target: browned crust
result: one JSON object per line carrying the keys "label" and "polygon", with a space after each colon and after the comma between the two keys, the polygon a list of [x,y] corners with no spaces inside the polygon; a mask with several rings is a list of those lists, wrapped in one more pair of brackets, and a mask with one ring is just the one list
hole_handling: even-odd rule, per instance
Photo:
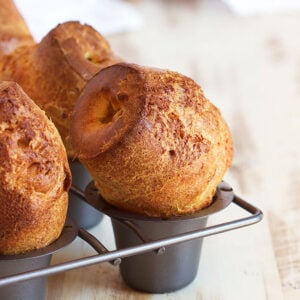
{"label": "browned crust", "polygon": [[72,113],[75,103],[86,83],[93,75],[103,68],[120,60],[113,53],[107,41],[96,31],[91,26],[72,21],[60,24],[48,33],[42,41],[38,44],[26,47],[20,47],[10,55],[3,57],[0,61],[0,79],[5,80],[13,80],[20,84],[26,93],[42,108],[55,124],[59,131],[64,143],[70,158],[73,157],[73,151],[69,139],[70,117]]}
{"label": "browned crust", "polygon": [[71,176],[65,150],[60,137],[55,127],[46,116],[15,82],[0,82],[0,254],[14,254],[28,251],[46,246],[59,237],[64,224],[68,202],[68,192],[71,182]]}
{"label": "browned crust", "polygon": [[[88,82],[74,109],[71,131],[75,131],[71,136],[76,147],[77,153],[80,157],[93,158],[102,153],[109,151],[132,131],[140,119],[145,100],[144,95],[143,79],[140,76],[142,75],[133,68],[124,68],[121,63],[112,68],[107,68],[105,72],[101,72],[92,80]],[[109,122],[105,128],[98,126],[99,113],[101,101],[100,98],[107,99],[113,98],[113,101],[123,103],[125,108],[113,116],[113,122]],[[84,131],[84,134],[80,134]]]}
{"label": "browned crust", "polygon": [[14,49],[22,45],[31,44],[34,42],[31,34],[23,18],[19,13],[13,1],[11,0],[0,0],[0,55],[11,53]]}
{"label": "browned crust", "polygon": [[[73,145],[78,157],[86,166],[92,175],[100,192],[105,199],[114,205],[130,211],[155,216],[169,216],[189,213],[209,205],[216,188],[222,179],[231,162],[233,154],[233,145],[230,132],[218,109],[206,99],[201,89],[192,79],[175,72],[148,68],[136,65],[123,63],[106,68],[97,74],[87,85],[75,108],[71,133]],[[104,126],[100,123],[97,108],[107,97],[113,101],[119,94],[127,95],[120,111]]]}

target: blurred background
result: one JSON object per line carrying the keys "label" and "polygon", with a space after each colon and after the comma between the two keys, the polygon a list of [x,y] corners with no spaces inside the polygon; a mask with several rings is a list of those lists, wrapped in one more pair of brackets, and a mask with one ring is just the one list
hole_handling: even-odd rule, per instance
{"label": "blurred background", "polygon": [[[16,3],[24,16],[37,41],[58,23],[72,19],[91,24],[107,38],[115,52],[125,60],[143,65],[174,70],[193,78],[203,89],[207,97],[221,110],[231,129],[235,144],[235,156],[233,164],[225,179],[234,187],[235,192],[250,202],[263,209],[265,216],[264,221],[253,227],[207,239],[204,246],[204,252],[196,282],[181,292],[166,296],[151,296],[155,298],[163,297],[170,299],[222,299],[300,299],[300,231],[298,227],[300,220],[300,140],[299,136],[300,122],[300,0],[249,1],[243,0],[141,0],[123,1],[93,0],[59,1],[17,0]],[[85,281],[86,291],[78,288],[72,297],[84,297],[90,289],[96,294],[117,299],[145,299],[151,297],[131,292],[123,286],[117,274],[108,267],[88,269],[102,279],[95,286]],[[58,282],[84,282],[84,276],[73,272],[51,278],[48,299],[57,297],[54,291]],[[237,211],[232,209],[228,217],[236,216]]]}

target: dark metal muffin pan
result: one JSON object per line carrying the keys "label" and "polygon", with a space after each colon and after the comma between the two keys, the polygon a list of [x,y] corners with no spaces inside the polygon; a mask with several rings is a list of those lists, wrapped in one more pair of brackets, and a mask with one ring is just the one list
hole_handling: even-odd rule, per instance
{"label": "dark metal muffin pan", "polygon": [[[78,188],[73,186],[71,192],[99,211],[111,217],[113,226],[117,249],[110,251],[95,237],[83,228],[78,229],[78,236],[92,246],[98,254],[50,266],[36,268],[6,275],[0,278],[0,294],[2,288],[14,284],[83,267],[104,262],[109,262],[115,265],[120,265],[120,272],[125,282],[133,288],[154,293],[159,293],[176,290],[188,284],[196,276],[201,249],[202,238],[251,225],[261,221],[263,216],[262,211],[234,194],[232,188],[223,181],[219,186],[212,204],[207,208],[191,215],[164,219],[160,218],[151,218],[124,212],[110,205],[102,199],[91,181],[84,192]],[[233,203],[250,214],[244,217],[207,227],[206,226],[207,217],[224,209]],[[153,264],[158,268],[167,269],[169,280],[153,280]],[[177,260],[186,262],[180,265],[174,266]],[[138,272],[137,267],[142,268],[143,277]],[[184,260],[187,256],[192,257],[191,261]],[[183,273],[181,277],[175,274]]]}

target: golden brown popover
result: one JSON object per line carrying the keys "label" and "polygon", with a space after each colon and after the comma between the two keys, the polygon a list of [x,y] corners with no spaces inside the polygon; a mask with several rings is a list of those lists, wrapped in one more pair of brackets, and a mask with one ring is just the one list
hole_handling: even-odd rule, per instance
{"label": "golden brown popover", "polygon": [[100,70],[105,67],[120,61],[114,54],[105,38],[89,25],[83,25],[78,22],[72,21],[60,24],[45,36],[40,43],[17,48],[12,54],[0,57],[0,80],[9,80],[14,81],[21,85],[25,92],[42,108],[55,124],[62,138],[69,157],[73,158],[73,151],[69,141],[70,116],[72,113],[75,103],[88,80]]}
{"label": "golden brown popover", "polygon": [[14,3],[14,1],[10,0],[0,0],[0,56],[4,54],[8,54],[12,52],[16,48],[23,45],[30,44],[34,44],[33,38],[23,18],[18,11]]}
{"label": "golden brown popover", "polygon": [[0,82],[0,254],[17,254],[44,247],[48,245],[59,237],[65,222],[68,203],[68,192],[71,181],[71,177],[66,152],[58,132],[53,123],[47,118],[45,114],[24,92],[18,84],[11,82]]}
{"label": "golden brown popover", "polygon": [[120,63],[103,69],[88,82],[76,105],[72,119],[71,138],[76,155],[90,172],[100,193],[106,201],[121,209],[150,216],[175,216],[194,212],[209,205],[217,187],[231,163],[233,154],[233,144],[230,132],[218,109],[206,99],[201,88],[192,79],[175,72],[145,67],[133,64]]}

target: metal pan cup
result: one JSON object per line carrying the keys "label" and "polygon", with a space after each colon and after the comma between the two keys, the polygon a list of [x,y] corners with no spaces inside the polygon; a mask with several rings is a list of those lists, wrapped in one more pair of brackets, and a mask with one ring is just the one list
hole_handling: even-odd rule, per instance
{"label": "metal pan cup", "polygon": [[[96,207],[105,214],[111,217],[116,244],[118,249],[133,247],[144,243],[169,237],[180,234],[202,229],[206,227],[208,216],[212,214],[220,211],[226,207],[232,202],[234,195],[231,187],[223,181],[219,186],[215,194],[212,204],[208,207],[193,214],[179,217],[162,218],[154,217],[148,217],[123,211],[108,204],[95,190],[92,184],[88,186],[86,193],[89,203],[95,203]],[[123,258],[120,267],[120,272],[123,279],[127,285],[137,290],[152,293],[164,293],[174,291],[182,288],[192,282],[196,276],[200,259],[203,238],[196,239],[171,245],[165,248],[143,254]]]}
{"label": "metal pan cup", "polygon": [[[103,217],[103,214],[88,204],[77,196],[76,194],[69,192],[69,199],[68,216],[74,219],[80,228],[81,227],[87,229],[91,228],[99,224]],[[91,176],[82,164],[77,160],[73,161],[69,161],[69,163],[72,175],[72,184],[82,190],[86,190],[85,189],[88,183],[92,180]]]}
{"label": "metal pan cup", "polygon": [[[74,222],[68,219],[59,238],[47,247],[29,252],[24,254],[14,255],[0,255],[0,277],[3,277],[46,267],[50,265],[51,258],[53,253],[66,246],[72,242],[77,237],[78,229]],[[19,282],[14,284],[10,284],[0,288],[0,300],[22,300],[26,299],[35,300],[40,300],[45,299],[47,288],[47,277],[38,277],[40,278]]]}

